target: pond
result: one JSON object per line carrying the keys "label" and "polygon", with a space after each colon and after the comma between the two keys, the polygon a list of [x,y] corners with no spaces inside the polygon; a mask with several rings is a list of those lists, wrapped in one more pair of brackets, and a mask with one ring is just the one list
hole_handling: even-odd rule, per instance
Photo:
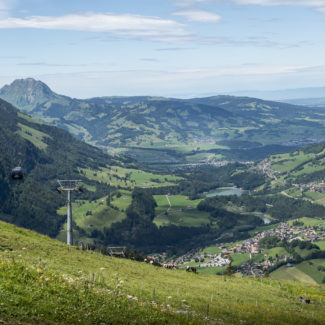
{"label": "pond", "polygon": [[229,187],[227,188],[217,188],[205,194],[205,195],[207,198],[217,196],[235,195],[239,196],[246,192],[245,191],[239,188],[233,187],[229,188]]}

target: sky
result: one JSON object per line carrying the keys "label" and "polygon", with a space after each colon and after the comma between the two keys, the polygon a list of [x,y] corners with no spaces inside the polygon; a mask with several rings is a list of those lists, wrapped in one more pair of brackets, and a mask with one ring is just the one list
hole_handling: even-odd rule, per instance
{"label": "sky", "polygon": [[130,96],[143,95],[178,97],[186,98],[247,90],[271,90],[325,86],[325,0],[113,0],[0,0],[0,88],[18,78],[31,77],[44,82],[55,92],[77,98],[120,95]]}

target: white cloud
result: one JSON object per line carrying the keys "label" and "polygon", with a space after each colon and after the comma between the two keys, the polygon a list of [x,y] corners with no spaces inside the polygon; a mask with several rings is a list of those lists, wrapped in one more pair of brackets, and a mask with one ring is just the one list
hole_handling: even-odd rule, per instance
{"label": "white cloud", "polygon": [[60,16],[32,16],[24,18],[10,18],[0,19],[0,28],[4,29],[23,28],[58,30],[86,31],[91,32],[106,32],[118,35],[122,35],[137,37],[144,37],[156,40],[166,41],[181,40],[186,40],[191,34],[184,27],[184,25],[173,20],[163,19],[157,17],[153,17],[127,14],[95,13],[85,13],[83,14],[72,14]]}
{"label": "white cloud", "polygon": [[219,15],[209,11],[198,9],[189,9],[191,10],[187,10],[175,12],[174,11],[173,15],[183,17],[190,21],[201,22],[212,23],[219,22],[221,18]]}

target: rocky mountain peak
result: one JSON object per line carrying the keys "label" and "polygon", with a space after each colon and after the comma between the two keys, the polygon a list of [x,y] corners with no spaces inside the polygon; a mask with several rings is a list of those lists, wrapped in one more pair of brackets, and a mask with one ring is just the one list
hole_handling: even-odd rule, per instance
{"label": "rocky mountain peak", "polygon": [[32,78],[27,78],[25,79],[18,79],[14,81],[9,85],[4,86],[0,91],[0,96],[1,98],[26,111],[28,111],[28,106],[33,106],[36,104],[45,102],[51,98],[55,95],[49,87],[44,83],[40,81],[36,80]]}

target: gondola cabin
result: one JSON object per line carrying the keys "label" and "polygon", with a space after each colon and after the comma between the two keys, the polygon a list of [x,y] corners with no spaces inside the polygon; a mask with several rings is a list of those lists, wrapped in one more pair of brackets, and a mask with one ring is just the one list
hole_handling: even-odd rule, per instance
{"label": "gondola cabin", "polygon": [[24,177],[23,169],[20,167],[16,167],[11,170],[10,175],[13,180],[22,180]]}

